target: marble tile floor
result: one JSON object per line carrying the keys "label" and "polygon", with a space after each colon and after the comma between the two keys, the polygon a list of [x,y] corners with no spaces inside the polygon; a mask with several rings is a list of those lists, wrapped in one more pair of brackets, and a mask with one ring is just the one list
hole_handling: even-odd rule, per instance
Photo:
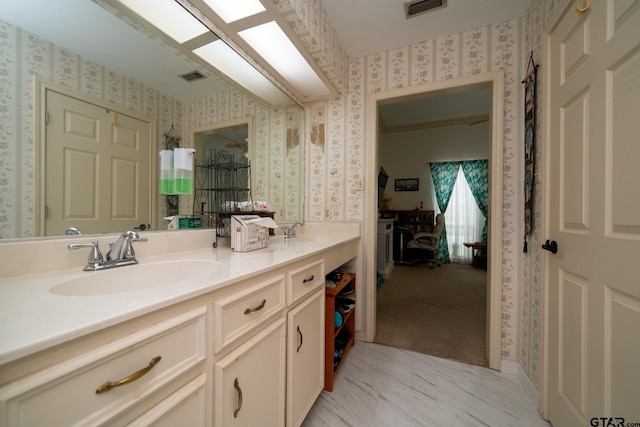
{"label": "marble tile floor", "polygon": [[515,374],[502,373],[493,370],[372,343],[357,342],[349,353],[334,382],[334,391],[330,393],[323,391],[303,423],[303,427],[335,427],[344,426],[365,427],[391,426],[395,427],[426,426],[486,426],[497,427],[516,426],[520,427],[551,426],[537,412],[536,403],[532,401]]}

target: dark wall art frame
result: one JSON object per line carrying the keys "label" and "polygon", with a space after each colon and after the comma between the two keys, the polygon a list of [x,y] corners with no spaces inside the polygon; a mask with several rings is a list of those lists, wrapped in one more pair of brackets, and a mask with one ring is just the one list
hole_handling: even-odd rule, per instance
{"label": "dark wall art frame", "polygon": [[535,178],[535,137],[536,115],[536,90],[537,70],[539,65],[535,64],[532,50],[529,60],[526,78],[522,81],[525,90],[524,105],[524,110],[525,114],[524,121],[524,152],[525,156],[524,173],[524,220],[525,224],[524,237],[524,253],[528,251],[527,239],[533,228],[533,190]]}
{"label": "dark wall art frame", "polygon": [[407,179],[395,179],[395,191],[419,191],[419,178],[409,178]]}

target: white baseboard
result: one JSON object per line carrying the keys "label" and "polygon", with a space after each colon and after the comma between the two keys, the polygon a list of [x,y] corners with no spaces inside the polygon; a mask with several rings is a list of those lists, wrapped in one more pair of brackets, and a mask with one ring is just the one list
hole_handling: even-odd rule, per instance
{"label": "white baseboard", "polygon": [[506,360],[501,360],[501,371],[509,374],[516,375],[524,388],[527,394],[530,398],[535,407],[538,408],[539,399],[538,395],[538,391],[522,368],[520,364],[514,361]]}

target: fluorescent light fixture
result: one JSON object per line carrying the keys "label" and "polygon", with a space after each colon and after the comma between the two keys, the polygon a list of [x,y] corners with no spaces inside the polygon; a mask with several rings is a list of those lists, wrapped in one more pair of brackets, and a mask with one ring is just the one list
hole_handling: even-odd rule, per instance
{"label": "fluorescent light fixture", "polygon": [[203,0],[207,5],[227,23],[233,22],[243,18],[257,14],[266,10],[259,0]]}
{"label": "fluorescent light fixture", "polygon": [[284,32],[274,20],[261,25],[244,30],[238,33],[245,41],[301,93],[305,96],[330,94],[331,92],[297,49]]}
{"label": "fluorescent light fixture", "polygon": [[193,52],[223,73],[251,92],[274,105],[285,104],[291,102],[290,98],[279,89],[270,81],[236,52],[220,39],[196,49]]}
{"label": "fluorescent light fixture", "polygon": [[209,31],[209,29],[196,19],[180,5],[173,0],[118,0],[124,5],[145,19],[179,43],[181,44]]}

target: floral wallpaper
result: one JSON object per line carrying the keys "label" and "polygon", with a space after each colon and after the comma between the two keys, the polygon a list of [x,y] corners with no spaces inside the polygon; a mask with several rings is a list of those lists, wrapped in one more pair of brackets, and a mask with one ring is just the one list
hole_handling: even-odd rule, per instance
{"label": "floral wallpaper", "polygon": [[[35,125],[34,121],[35,101],[35,82],[36,76],[91,96],[155,118],[157,127],[156,134],[159,138],[174,125],[179,136],[183,134],[183,103],[112,71],[22,29],[0,20],[0,239],[33,236],[35,232],[36,216],[34,211],[35,195]],[[157,209],[161,217],[165,208],[165,201],[159,200]]]}
{"label": "floral wallpaper", "polygon": [[[349,62],[349,82],[348,93],[341,97],[324,103],[324,131],[327,144],[323,153],[320,145],[310,144],[311,151],[308,177],[307,217],[311,220],[333,220],[364,221],[363,192],[359,190],[365,173],[365,152],[374,137],[366,134],[366,107],[368,94],[436,81],[446,80],[496,70],[503,70],[505,74],[504,135],[503,154],[504,158],[503,285],[502,358],[516,360],[518,356],[518,286],[520,262],[522,178],[521,174],[522,98],[520,83],[523,74],[525,17],[519,19],[470,30],[353,59]],[[339,180],[332,179],[336,175],[345,177]],[[313,105],[314,116],[319,106]]]}
{"label": "floral wallpaper", "polygon": [[[541,268],[541,254],[539,250],[530,250],[526,253],[521,253],[521,266],[519,310],[519,348],[517,360],[534,385],[539,386],[541,379],[541,369],[543,321],[543,296],[542,291],[543,279]],[[544,29],[549,23],[551,17],[559,6],[560,0],[548,0],[544,2],[531,1],[531,5],[525,20],[525,44],[524,51],[525,57],[532,52],[536,64],[544,67],[542,52]],[[545,239],[541,229],[541,224],[543,212],[543,201],[539,185],[534,185],[533,204],[533,226],[529,241],[529,248],[539,248]],[[540,126],[543,113],[542,108],[544,104],[544,73],[538,71],[537,78],[537,102],[536,141],[544,142]],[[541,153],[541,143],[536,145],[535,164],[537,168],[542,164]]]}
{"label": "floral wallpaper", "polygon": [[[251,142],[253,160],[252,165],[252,197],[254,201],[265,201],[269,203],[271,210],[275,212],[275,220],[289,222],[303,218],[302,206],[303,188],[301,184],[304,180],[303,153],[304,147],[302,140],[304,121],[304,111],[295,104],[271,107],[237,90],[231,90],[217,95],[185,102],[185,146],[193,146],[192,135],[194,129],[217,123],[249,117],[253,117],[253,138]],[[181,212],[191,212],[190,199],[185,197],[187,206]]]}

